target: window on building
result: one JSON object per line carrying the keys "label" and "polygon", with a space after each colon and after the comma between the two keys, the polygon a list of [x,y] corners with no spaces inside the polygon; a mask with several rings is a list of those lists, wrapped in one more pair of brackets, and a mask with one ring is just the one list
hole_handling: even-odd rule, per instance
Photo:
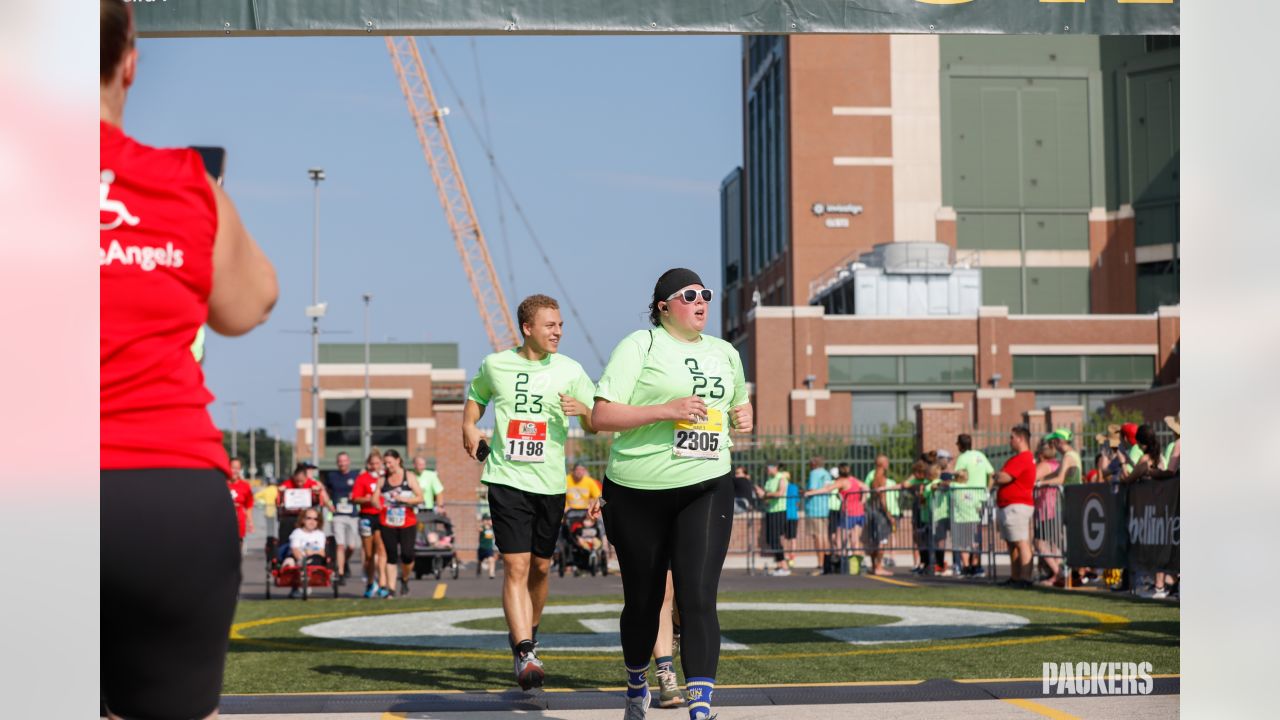
{"label": "window on building", "polygon": [[1112,400],[1133,391],[1105,390],[1073,391],[1057,391],[1046,390],[1035,392],[1035,408],[1039,410],[1046,410],[1051,407],[1072,406],[1082,406],[1087,416],[1100,412],[1108,401]]}
{"label": "window on building", "polygon": [[933,386],[953,388],[958,390],[975,388],[975,357],[964,355],[953,356],[829,356],[828,361],[828,386],[852,388],[886,388],[894,386],[927,388]]}
{"label": "window on building", "polygon": [[950,392],[918,392],[852,392],[852,425],[858,433],[874,434],[887,426],[891,428],[903,421],[914,423],[916,419],[916,409],[918,405],[929,403],[948,403],[954,401]]}
{"label": "window on building", "polygon": [[1180,275],[1179,260],[1175,259],[1166,262],[1144,263],[1138,264],[1136,277],[1137,309],[1139,313],[1154,313],[1163,305],[1177,305],[1180,301]]}
{"label": "window on building", "polygon": [[893,427],[899,420],[898,399],[898,393],[852,393],[852,424],[855,428],[873,430],[877,430],[883,426]]}
{"label": "window on building", "polygon": [[[362,399],[352,399],[328,399],[324,401],[325,415],[325,443],[331,447],[362,447],[361,432],[361,409]],[[370,400],[372,443],[377,446],[405,446],[407,442],[407,400],[374,398]]]}
{"label": "window on building", "polygon": [[1032,356],[1018,355],[1013,358],[1013,383],[1016,388],[1040,390],[1066,386],[1078,386],[1139,389],[1152,386],[1155,375],[1155,358],[1149,355],[1038,355]]}
{"label": "window on building", "polygon": [[324,401],[325,442],[326,446],[361,446],[360,436],[361,418],[360,399],[329,399]]}

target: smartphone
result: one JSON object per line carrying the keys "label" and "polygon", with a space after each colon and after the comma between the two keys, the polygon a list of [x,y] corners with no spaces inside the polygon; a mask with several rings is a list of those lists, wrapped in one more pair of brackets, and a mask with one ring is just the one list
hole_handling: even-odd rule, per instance
{"label": "smartphone", "polygon": [[942,472],[940,478],[941,480],[946,481],[950,481],[955,479],[955,475],[950,472]]}
{"label": "smartphone", "polygon": [[482,438],[479,441],[476,453],[476,459],[483,464],[491,452],[491,449],[486,440]]}
{"label": "smartphone", "polygon": [[191,148],[199,153],[203,161],[206,170],[215,180],[222,187],[226,161],[226,151],[224,147],[208,146],[191,146]]}

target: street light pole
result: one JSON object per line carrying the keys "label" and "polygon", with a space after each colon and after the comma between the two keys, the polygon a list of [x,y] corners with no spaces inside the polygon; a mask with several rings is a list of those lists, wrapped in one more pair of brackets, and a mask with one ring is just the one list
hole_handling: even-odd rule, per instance
{"label": "street light pole", "polygon": [[229,401],[225,403],[231,407],[231,458],[235,459],[238,455],[238,440],[237,407],[244,403],[241,401]]}
{"label": "street light pole", "polygon": [[308,173],[314,184],[313,245],[313,275],[312,280],[313,290],[312,305],[307,308],[306,315],[311,318],[312,352],[311,395],[311,461],[313,465],[319,465],[319,393],[318,370],[319,321],[325,312],[325,306],[319,301],[319,266],[320,182],[326,178],[323,168],[309,168]]}
{"label": "street light pole", "polygon": [[363,456],[367,458],[371,451],[371,406],[370,383],[370,302],[373,296],[366,292],[363,296],[364,306],[364,396],[362,404],[361,421],[362,450]]}

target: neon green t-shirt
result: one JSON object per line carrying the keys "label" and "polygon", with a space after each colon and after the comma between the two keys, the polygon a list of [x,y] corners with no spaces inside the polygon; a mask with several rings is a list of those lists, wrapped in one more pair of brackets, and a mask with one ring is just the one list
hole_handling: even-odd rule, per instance
{"label": "neon green t-shirt", "polygon": [[[783,473],[776,473],[766,479],[763,488],[766,493],[774,493],[778,492],[785,487],[785,478]],[[767,498],[765,512],[786,512],[787,499],[784,493],[781,497]]]}
{"label": "neon green t-shirt", "polygon": [[562,354],[550,354],[541,361],[529,361],[513,349],[487,355],[469,387],[468,398],[483,406],[493,405],[495,424],[490,453],[485,463],[481,483],[507,485],[531,493],[546,495],[565,495],[564,446],[568,432],[568,419],[561,411],[559,393],[568,394],[591,408],[596,389],[580,364]]}
{"label": "neon green t-shirt", "polygon": [[898,483],[891,478],[886,477],[884,493],[885,507],[888,513],[894,517],[900,517],[902,513],[899,496],[903,491],[898,488]]}
{"label": "neon green t-shirt", "polygon": [[[987,486],[990,477],[995,471],[988,458],[981,451],[971,450],[963,453],[957,458],[955,470],[957,477],[952,483],[952,518],[954,522],[961,523],[980,522],[981,508],[988,498]],[[959,478],[959,472],[964,469],[968,474],[963,482]]]}
{"label": "neon green t-shirt", "polygon": [[931,519],[935,522],[948,519],[950,515],[951,493],[949,489],[940,486],[941,479],[930,482],[926,488],[925,497]]}
{"label": "neon green t-shirt", "polygon": [[731,470],[729,427],[731,423],[731,409],[748,401],[741,360],[737,349],[722,339],[703,334],[697,342],[687,343],[675,339],[662,327],[634,332],[622,340],[614,350],[596,389],[597,398],[634,406],[652,406],[696,394],[705,400],[710,418],[699,424],[663,421],[615,433],[607,469],[608,480],[633,489],[656,490],[684,487],[728,474]]}
{"label": "neon green t-shirt", "polygon": [[444,490],[443,485],[435,471],[429,470],[424,470],[421,474],[417,474],[414,470],[416,479],[422,491],[423,497],[422,507],[430,510],[435,508],[437,495],[441,494]]}

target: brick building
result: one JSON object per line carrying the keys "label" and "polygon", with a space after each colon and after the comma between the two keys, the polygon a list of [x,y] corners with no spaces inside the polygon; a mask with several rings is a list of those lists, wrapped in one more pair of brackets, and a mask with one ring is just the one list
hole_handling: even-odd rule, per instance
{"label": "brick building", "polygon": [[[481,465],[465,455],[461,447],[461,426],[467,374],[459,366],[456,343],[375,343],[370,346],[369,380],[371,441],[380,450],[395,449],[410,463],[413,456],[423,455],[445,483],[446,502],[474,503],[478,497]],[[300,413],[297,423],[297,458],[310,457],[312,438],[318,441],[322,468],[334,468],[338,452],[349,452],[356,467],[363,465],[361,434],[365,376],[364,344],[320,344],[319,381],[321,407],[318,436],[311,428],[311,364],[305,362],[298,367],[301,392]],[[458,538],[474,542],[476,524],[473,512],[453,512]]]}
{"label": "brick building", "polygon": [[[776,431],[916,422],[918,405],[937,406],[973,426],[1004,425],[1056,406],[1091,413],[1115,398],[1178,382],[1178,58],[1177,37],[873,36],[752,36],[743,39],[743,166],[730,172],[721,185],[724,335],[742,352],[762,429]],[[905,259],[904,246],[919,248],[926,264]]]}

